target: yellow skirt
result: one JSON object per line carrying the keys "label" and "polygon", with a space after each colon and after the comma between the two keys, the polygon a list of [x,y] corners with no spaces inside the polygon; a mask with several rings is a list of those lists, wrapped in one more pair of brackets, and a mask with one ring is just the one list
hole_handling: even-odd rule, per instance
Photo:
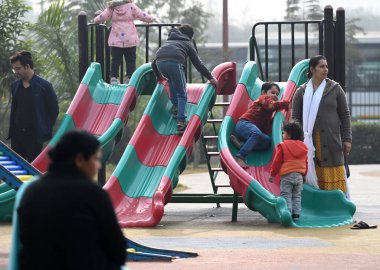
{"label": "yellow skirt", "polygon": [[[346,187],[345,172],[344,165],[332,167],[322,167],[315,163],[315,167],[318,180],[318,185],[320,189],[325,190],[332,190],[339,189],[346,193]],[[319,131],[316,132],[315,141],[316,155],[317,159],[321,160],[321,149],[320,136]]]}

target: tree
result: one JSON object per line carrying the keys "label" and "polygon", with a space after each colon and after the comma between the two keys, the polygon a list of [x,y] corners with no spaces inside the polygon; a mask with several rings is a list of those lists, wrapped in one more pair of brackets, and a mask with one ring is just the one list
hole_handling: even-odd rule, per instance
{"label": "tree", "polygon": [[287,3],[286,14],[284,18],[286,20],[293,21],[300,20],[300,11],[299,0],[287,0]]}
{"label": "tree", "polygon": [[191,24],[194,28],[195,33],[194,36],[198,43],[207,41],[206,35],[206,31],[211,13],[204,11],[204,5],[201,1],[197,0],[191,2],[191,5],[187,4],[187,0],[139,0],[135,2],[138,6],[148,11],[156,17],[158,22],[165,23],[184,23]]}
{"label": "tree", "polygon": [[359,18],[355,18],[351,19],[347,18],[345,26],[346,28],[346,61],[347,65],[352,65],[357,64],[363,61],[363,57],[356,45],[358,41],[355,37],[358,33],[362,33],[365,34],[365,32],[363,28],[358,26]]}
{"label": "tree", "polygon": [[286,20],[319,20],[323,18],[323,11],[320,5],[320,4],[319,0],[287,0],[286,7],[286,14],[284,18]]}
{"label": "tree", "polygon": [[22,47],[22,42],[20,37],[29,24],[25,20],[25,15],[31,8],[22,0],[4,0],[0,6],[0,84],[0,126],[2,127],[0,130],[0,138],[5,138],[8,128],[8,122],[10,102],[10,94],[9,96],[10,85],[13,75],[9,62],[9,56]]}
{"label": "tree", "polygon": [[64,1],[59,0],[51,4],[47,10],[40,14],[37,22],[30,27],[30,39],[33,50],[37,52],[38,57],[44,59],[43,64],[40,70],[44,77],[52,83],[60,98],[66,98],[71,99],[74,95],[78,86],[78,62],[77,29],[77,21],[69,23],[66,20],[69,14]]}
{"label": "tree", "polygon": [[319,0],[304,0],[303,3],[304,8],[303,9],[303,14],[304,14],[303,18],[307,20],[321,20],[323,17],[323,11],[321,7],[320,2]]}

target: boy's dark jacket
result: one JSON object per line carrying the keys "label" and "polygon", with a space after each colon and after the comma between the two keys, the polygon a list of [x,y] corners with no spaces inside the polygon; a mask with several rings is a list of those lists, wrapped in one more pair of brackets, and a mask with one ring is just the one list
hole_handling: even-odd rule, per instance
{"label": "boy's dark jacket", "polygon": [[[183,65],[185,65],[188,56],[197,70],[204,76],[208,79],[211,80],[213,77],[209,71],[204,65],[200,59],[194,47],[191,39],[186,35],[181,32],[176,28],[170,30],[168,38],[164,45],[157,50],[156,54],[156,58],[153,64],[154,65],[156,62],[165,61],[173,61]],[[153,70],[155,67],[153,66]]]}
{"label": "boy's dark jacket", "polygon": [[[35,130],[37,139],[40,144],[48,140],[52,137],[52,129],[56,121],[59,111],[57,97],[54,91],[52,86],[49,82],[38,76],[34,75],[30,81],[30,88],[32,92],[34,107],[34,115],[31,116],[31,121],[34,121],[33,125]],[[20,78],[12,83],[11,88],[12,99],[10,121],[9,132],[8,139],[11,139],[15,128],[15,97],[20,88],[22,82]]]}

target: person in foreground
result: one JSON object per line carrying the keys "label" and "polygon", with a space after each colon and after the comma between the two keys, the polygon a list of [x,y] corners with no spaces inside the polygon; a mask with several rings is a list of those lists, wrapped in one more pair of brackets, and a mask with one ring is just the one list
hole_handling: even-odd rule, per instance
{"label": "person in foreground", "polygon": [[19,269],[82,269],[120,269],[125,263],[126,258],[125,239],[119,226],[110,200],[106,192],[96,185],[93,180],[100,167],[101,152],[98,140],[88,132],[75,130],[65,134],[49,153],[51,163],[46,174],[29,185],[24,192],[17,210],[19,223],[19,233],[21,245],[19,256]]}
{"label": "person in foreground", "polygon": [[168,80],[170,92],[170,98],[172,105],[171,113],[177,118],[177,134],[182,135],[186,128],[186,107],[187,99],[185,69],[187,56],[198,71],[204,76],[217,88],[217,81],[201,61],[193,45],[193,41],[192,40],[194,33],[193,27],[188,24],[183,24],[177,28],[172,28],[169,33],[168,39],[164,45],[157,50],[155,59],[152,63],[152,68],[159,79],[163,76]]}
{"label": "person in foreground", "polygon": [[327,78],[328,72],[328,65],[325,57],[321,55],[310,58],[308,75],[309,81],[300,87],[296,92],[293,99],[292,114],[292,119],[302,124],[305,138],[304,141],[308,148],[308,173],[306,177],[306,183],[318,188],[325,190],[330,190],[339,189],[346,193],[346,197],[349,198],[349,194],[346,182],[346,177],[344,163],[344,156],[350,153],[352,140],[351,121],[350,114],[345,94],[341,86],[336,82]]}
{"label": "person in foreground", "polygon": [[237,163],[244,168],[248,166],[245,161],[247,155],[252,151],[266,151],[270,146],[271,140],[269,134],[271,134],[272,126],[272,113],[283,108],[288,109],[289,104],[289,100],[278,101],[278,96],[280,92],[280,88],[276,83],[267,83],[262,84],[261,95],[249,107],[247,111],[239,118],[234,131],[236,135],[232,134],[230,137],[232,144],[238,149],[240,149],[236,157]]}
{"label": "person in foreground", "polygon": [[301,193],[303,189],[303,185],[307,171],[307,158],[308,148],[303,142],[303,131],[301,126],[295,122],[289,122],[283,126],[283,142],[276,146],[275,153],[270,173],[269,182],[273,183],[275,176],[279,175],[281,176],[280,189],[280,195],[286,200],[287,206],[295,222],[299,219],[301,211]]}

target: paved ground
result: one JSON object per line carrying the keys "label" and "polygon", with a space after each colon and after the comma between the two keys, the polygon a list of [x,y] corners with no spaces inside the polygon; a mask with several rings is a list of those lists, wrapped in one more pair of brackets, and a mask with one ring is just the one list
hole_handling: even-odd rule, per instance
{"label": "paved ground", "polygon": [[[300,270],[313,269],[380,269],[380,238],[379,229],[367,230],[351,230],[349,226],[336,228],[312,229],[304,229],[284,228],[276,224],[268,224],[265,219],[258,214],[247,209],[242,203],[239,207],[238,222],[231,223],[231,206],[227,205],[217,208],[211,204],[169,204],[165,209],[165,215],[158,227],[145,229],[124,229],[124,234],[136,242],[153,247],[193,251],[198,253],[199,257],[187,259],[179,259],[169,263],[146,262],[132,262],[127,264],[130,269],[134,270],[147,269],[151,270],[160,269],[170,270],[175,269],[185,270],[190,269],[276,269]],[[353,202],[357,205],[356,220],[363,220],[370,224],[380,225],[380,165],[357,165],[351,167],[350,189]],[[190,187],[185,193],[206,193],[211,192],[211,185],[207,173],[180,176],[180,183]],[[0,269],[5,269],[9,250],[10,236],[12,228],[10,224],[0,224]],[[222,181],[228,181],[226,177],[221,175]]]}

